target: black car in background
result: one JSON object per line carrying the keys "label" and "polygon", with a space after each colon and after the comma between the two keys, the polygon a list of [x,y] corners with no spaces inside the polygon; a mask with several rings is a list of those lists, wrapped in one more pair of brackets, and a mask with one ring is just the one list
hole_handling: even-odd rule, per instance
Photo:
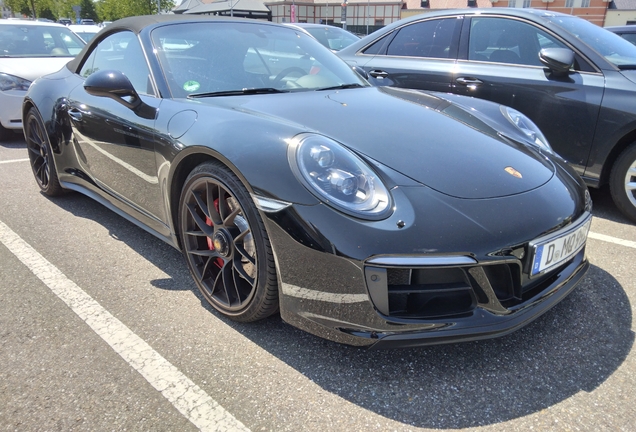
{"label": "black car in background", "polygon": [[609,182],[612,196],[618,208],[632,220],[636,222],[636,47],[618,36],[587,21],[570,15],[534,9],[492,8],[493,9],[448,10],[428,13],[395,22],[337,53],[350,64],[363,68],[374,85],[433,90],[477,97],[508,105],[524,113],[538,125],[556,151],[570,163],[591,187],[599,187]]}
{"label": "black car in background", "polygon": [[610,31],[620,36],[631,43],[636,45],[636,25],[627,25],[625,26],[617,26],[605,27],[605,29]]}

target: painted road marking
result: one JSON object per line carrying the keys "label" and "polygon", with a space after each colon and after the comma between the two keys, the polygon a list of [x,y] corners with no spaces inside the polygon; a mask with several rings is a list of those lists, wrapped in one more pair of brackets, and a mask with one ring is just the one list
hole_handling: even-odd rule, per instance
{"label": "painted road marking", "polygon": [[634,241],[625,240],[618,238],[606,235],[593,232],[589,232],[587,237],[594,239],[612,243],[619,245],[636,249],[636,242]]}
{"label": "painted road marking", "polygon": [[29,158],[25,158],[21,159],[17,159],[1,161],[0,160],[0,164],[4,164],[20,162],[24,162],[29,161]]}
{"label": "painted road marking", "polygon": [[34,249],[0,220],[0,241],[37,277],[46,285],[101,337],[114,350],[167,399],[173,404],[177,410],[202,431],[250,431],[242,423],[235,418],[192,381],[110,313]]}

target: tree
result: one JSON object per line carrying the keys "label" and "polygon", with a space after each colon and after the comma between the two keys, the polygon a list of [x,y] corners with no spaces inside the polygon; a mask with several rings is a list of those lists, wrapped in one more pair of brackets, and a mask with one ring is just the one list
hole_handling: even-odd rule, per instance
{"label": "tree", "polygon": [[80,18],[85,19],[91,19],[95,22],[99,22],[98,15],[94,4],[92,0],[81,0],[79,4],[81,7]]}
{"label": "tree", "polygon": [[[112,21],[129,16],[150,15],[157,13],[157,4],[156,0],[98,0],[96,5],[99,16],[101,20]],[[170,0],[160,0],[160,7],[161,11],[166,12],[170,10],[174,7],[174,1]]]}

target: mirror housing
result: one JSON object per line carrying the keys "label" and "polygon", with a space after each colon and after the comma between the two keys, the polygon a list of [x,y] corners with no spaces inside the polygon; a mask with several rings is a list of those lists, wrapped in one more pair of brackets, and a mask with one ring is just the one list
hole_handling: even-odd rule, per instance
{"label": "mirror housing", "polygon": [[150,119],[154,119],[156,115],[156,110],[143,102],[126,75],[120,71],[116,70],[100,70],[87,77],[83,86],[87,93],[94,96],[111,98],[132,110],[138,115],[144,118]]}
{"label": "mirror housing", "polygon": [[569,74],[575,60],[573,51],[563,48],[546,48],[539,51],[539,60],[557,76],[565,76]]}
{"label": "mirror housing", "polygon": [[362,67],[355,65],[356,66],[352,66],[353,71],[355,72],[362,77],[367,80],[369,79],[369,76],[365,69],[362,68]]}

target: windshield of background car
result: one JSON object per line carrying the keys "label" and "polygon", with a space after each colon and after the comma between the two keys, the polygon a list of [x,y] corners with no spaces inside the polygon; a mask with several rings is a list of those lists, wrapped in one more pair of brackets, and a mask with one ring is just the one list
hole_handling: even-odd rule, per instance
{"label": "windshield of background car", "polygon": [[345,63],[313,38],[296,29],[256,23],[233,23],[205,22],[201,23],[186,23],[159,27],[152,31],[151,37],[165,77],[174,97],[185,97],[191,94],[202,94],[237,91],[248,89],[272,89],[276,91],[309,91],[346,85],[361,86],[369,85]]}
{"label": "windshield of background car", "polygon": [[562,17],[551,17],[553,23],[557,24],[571,33],[595,50],[609,62],[620,68],[622,66],[636,66],[636,46],[617,35],[594,24],[586,20],[569,16]]}
{"label": "windshield of background car", "polygon": [[14,24],[16,25],[0,25],[0,57],[71,57],[77,55],[82,49],[85,44],[82,40],[67,28],[62,26],[48,26],[26,25]]}
{"label": "windshield of background car", "polygon": [[305,30],[318,40],[321,44],[334,51],[338,51],[346,47],[360,39],[348,31],[335,27],[332,28],[328,27],[306,27]]}

